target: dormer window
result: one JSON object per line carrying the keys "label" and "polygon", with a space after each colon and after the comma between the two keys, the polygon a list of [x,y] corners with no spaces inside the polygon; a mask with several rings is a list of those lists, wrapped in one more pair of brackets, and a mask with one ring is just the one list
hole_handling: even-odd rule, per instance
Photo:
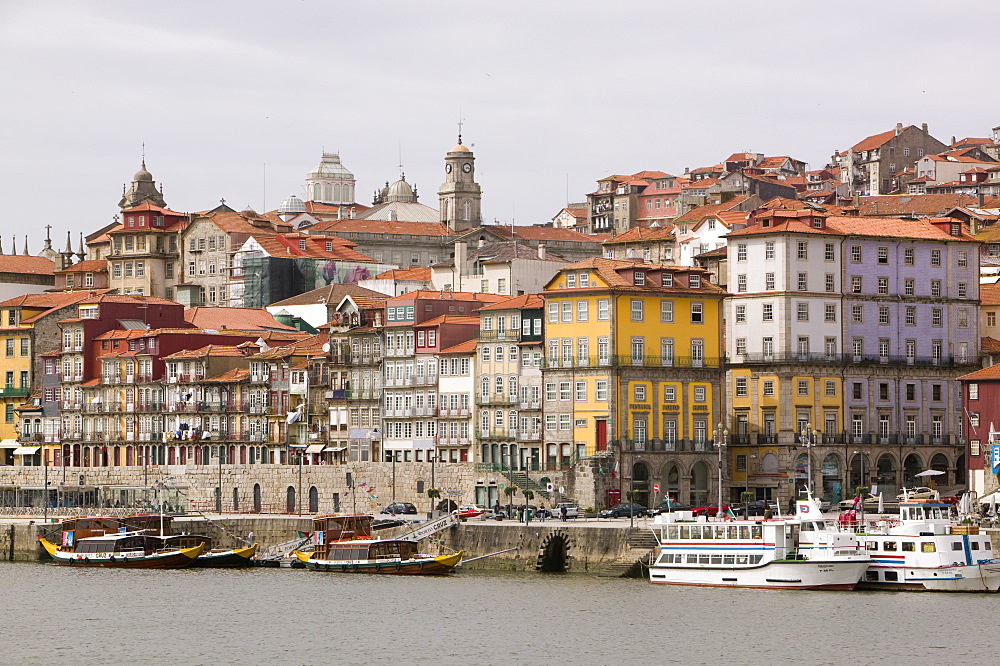
{"label": "dormer window", "polygon": [[634,275],[634,284],[637,286],[645,286],[645,272],[636,271]]}
{"label": "dormer window", "polygon": [[662,286],[668,288],[673,287],[673,273],[664,273],[662,277]]}
{"label": "dormer window", "polygon": [[696,274],[692,274],[689,278],[689,286],[693,289],[697,289],[701,287],[701,276]]}
{"label": "dormer window", "polygon": [[299,244],[299,249],[301,250],[305,250],[306,248],[306,240],[304,239],[300,239]]}
{"label": "dormer window", "polygon": [[952,224],[951,227],[951,235],[954,236],[960,236],[960,224]]}
{"label": "dormer window", "polygon": [[589,274],[585,273],[579,274],[579,286],[583,288],[589,286]]}
{"label": "dormer window", "polygon": [[823,224],[823,222],[822,218],[813,218],[813,227],[818,229],[822,228]]}
{"label": "dormer window", "polygon": [[566,288],[576,288],[576,274],[566,274]]}
{"label": "dormer window", "polygon": [[333,242],[331,241],[326,241],[326,251],[328,252],[332,252],[333,248]]}

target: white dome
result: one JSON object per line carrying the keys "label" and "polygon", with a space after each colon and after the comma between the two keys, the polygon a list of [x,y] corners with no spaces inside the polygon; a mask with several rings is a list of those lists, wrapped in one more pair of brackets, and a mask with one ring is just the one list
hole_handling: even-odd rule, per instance
{"label": "white dome", "polygon": [[305,212],[306,208],[304,202],[295,195],[291,195],[283,200],[278,209],[278,213],[291,213],[295,214]]}
{"label": "white dome", "polygon": [[416,202],[413,188],[405,180],[405,176],[402,176],[401,179],[389,186],[386,196],[386,202]]}
{"label": "white dome", "polygon": [[330,179],[353,180],[355,176],[343,166],[340,160],[339,154],[333,153],[323,153],[321,161],[317,167],[307,175],[307,179]]}

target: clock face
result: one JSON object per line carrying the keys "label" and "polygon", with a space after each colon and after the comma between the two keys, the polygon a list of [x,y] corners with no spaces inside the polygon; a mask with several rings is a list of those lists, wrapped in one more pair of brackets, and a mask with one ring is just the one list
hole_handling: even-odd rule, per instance
{"label": "clock face", "polygon": [[467,173],[471,172],[472,168],[471,164],[469,163],[465,163],[462,168],[465,173]]}
{"label": "clock face", "polygon": [[453,168],[451,164],[449,163],[450,164],[446,164],[446,173],[451,173]]}

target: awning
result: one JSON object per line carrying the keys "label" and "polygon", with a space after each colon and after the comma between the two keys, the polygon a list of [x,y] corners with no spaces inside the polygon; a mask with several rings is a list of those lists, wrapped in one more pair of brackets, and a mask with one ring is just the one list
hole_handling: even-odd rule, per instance
{"label": "awning", "polygon": [[324,451],[329,452],[337,453],[343,451],[347,449],[347,447],[327,447]]}
{"label": "awning", "polygon": [[40,446],[28,447],[21,446],[17,448],[13,451],[13,455],[32,455],[36,453],[41,447]]}
{"label": "awning", "polygon": [[310,444],[305,448],[305,453],[310,454],[315,453],[319,453],[323,452],[325,448],[325,444]]}
{"label": "awning", "polygon": [[981,504],[996,504],[1000,503],[1000,491],[996,491],[977,500]]}
{"label": "awning", "polygon": [[20,445],[16,439],[4,439],[0,441],[0,449],[15,449],[20,447]]}

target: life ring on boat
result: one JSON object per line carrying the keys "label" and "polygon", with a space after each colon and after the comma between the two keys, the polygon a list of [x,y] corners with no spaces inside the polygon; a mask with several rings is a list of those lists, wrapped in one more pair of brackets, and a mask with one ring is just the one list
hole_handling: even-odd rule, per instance
{"label": "life ring on boat", "polygon": [[424,562],[420,562],[417,569],[422,571],[424,568]]}

